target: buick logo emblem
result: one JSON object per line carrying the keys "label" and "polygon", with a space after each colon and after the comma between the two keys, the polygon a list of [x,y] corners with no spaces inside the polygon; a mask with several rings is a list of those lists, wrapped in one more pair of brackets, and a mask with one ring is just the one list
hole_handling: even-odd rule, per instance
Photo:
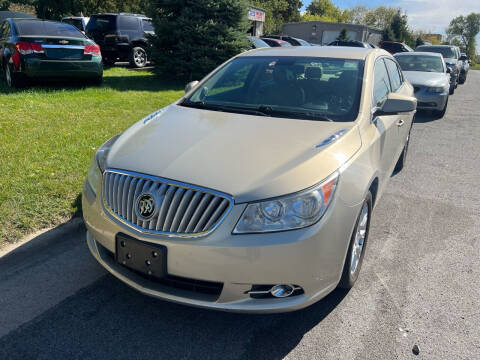
{"label": "buick logo emblem", "polygon": [[148,220],[154,216],[156,208],[155,203],[155,199],[152,194],[147,193],[143,193],[137,198],[136,203],[136,212],[138,217],[144,220]]}

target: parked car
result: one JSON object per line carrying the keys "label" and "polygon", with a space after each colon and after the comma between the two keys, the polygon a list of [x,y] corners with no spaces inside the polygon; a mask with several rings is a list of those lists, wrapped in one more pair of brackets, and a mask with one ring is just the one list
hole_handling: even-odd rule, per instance
{"label": "parked car", "polygon": [[0,65],[9,87],[20,87],[25,85],[28,79],[41,78],[72,78],[83,79],[98,83],[102,82],[103,68],[100,47],[73,26],[64,23],[34,19],[8,19],[0,24]]}
{"label": "parked car", "polygon": [[[450,70],[451,82],[453,85],[453,89],[456,89],[459,83],[459,78],[462,67],[462,63],[459,61],[460,57],[460,52],[458,47],[449,45],[421,45],[416,48],[415,51],[420,52],[432,52],[441,54],[443,57],[447,66]],[[453,94],[454,90],[450,92]]]}
{"label": "parked car", "polygon": [[119,14],[99,14],[91,16],[90,20],[86,28],[86,34],[100,45],[104,59],[104,63],[110,66],[119,61],[129,61],[131,66],[138,68],[145,67],[148,63],[148,56],[150,45],[147,34],[154,34],[154,29],[150,18],[143,15],[121,13]]}
{"label": "parked car", "polygon": [[61,22],[66,23],[67,23],[74,26],[78,29],[83,33],[85,34],[86,32],[86,27],[88,23],[90,18],[81,16],[76,17],[72,16],[68,16],[70,17],[63,17],[61,21]]}
{"label": "parked car", "polygon": [[371,44],[366,42],[362,42],[355,40],[336,40],[328,44],[328,46],[343,46],[352,47],[371,48],[376,48],[375,46]]}
{"label": "parked car", "polygon": [[271,47],[287,47],[292,46],[291,44],[285,41],[277,39],[262,37],[260,38]]}
{"label": "parked car", "polygon": [[252,49],[270,47],[267,43],[258,37],[250,36],[248,36],[248,38],[251,44],[251,47]]}
{"label": "parked car", "polygon": [[431,110],[440,118],[444,116],[447,109],[449,93],[453,93],[454,89],[450,84],[450,75],[443,58],[441,54],[428,52],[415,52],[411,53],[399,53],[394,55],[402,69],[405,77],[413,85],[418,109],[426,109]]}
{"label": "parked car", "polygon": [[263,37],[274,39],[282,40],[287,42],[292,46],[312,46],[310,43],[302,39],[292,37],[288,36],[272,35],[266,35]]}
{"label": "parked car", "polygon": [[[276,49],[260,49],[242,53],[216,69],[206,79],[187,84],[185,97],[146,117],[118,136],[113,137],[98,149],[87,176],[82,199],[88,247],[97,261],[116,277],[144,294],[180,303],[214,309],[244,312],[279,312],[300,309],[321,299],[337,287],[351,288],[358,278],[368,239],[373,206],[378,203],[394,168],[401,169],[405,163],[412,120],[416,105],[412,86],[404,80],[395,59],[383,50],[333,47],[292,47],[280,52]],[[323,68],[336,70],[324,75]],[[302,76],[294,76],[302,68]]]}
{"label": "parked car", "polygon": [[460,72],[459,81],[460,84],[464,84],[467,78],[468,73],[470,68],[470,63],[468,58],[466,54],[465,53],[461,53],[460,61],[462,62],[462,67]]}
{"label": "parked car", "polygon": [[391,53],[392,54],[394,54],[402,52],[411,52],[415,51],[406,44],[399,42],[387,41],[383,41],[379,43],[379,47]]}

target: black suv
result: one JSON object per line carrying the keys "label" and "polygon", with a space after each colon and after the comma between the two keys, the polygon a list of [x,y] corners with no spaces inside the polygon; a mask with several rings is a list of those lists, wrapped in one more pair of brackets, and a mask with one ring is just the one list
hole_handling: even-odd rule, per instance
{"label": "black suv", "polygon": [[147,34],[154,34],[154,30],[152,24],[151,19],[143,15],[135,14],[119,13],[121,14],[99,14],[91,16],[86,29],[86,34],[100,46],[105,65],[112,65],[117,61],[129,61],[132,66],[139,68],[146,66],[148,61],[148,50],[150,46],[148,39]]}

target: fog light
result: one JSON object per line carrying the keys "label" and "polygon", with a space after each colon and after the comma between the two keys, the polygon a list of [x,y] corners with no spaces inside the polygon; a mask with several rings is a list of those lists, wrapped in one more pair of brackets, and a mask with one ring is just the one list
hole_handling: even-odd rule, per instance
{"label": "fog light", "polygon": [[276,285],[270,289],[270,291],[271,295],[277,298],[284,298],[289,296],[292,295],[296,288],[292,285],[282,284],[284,285]]}

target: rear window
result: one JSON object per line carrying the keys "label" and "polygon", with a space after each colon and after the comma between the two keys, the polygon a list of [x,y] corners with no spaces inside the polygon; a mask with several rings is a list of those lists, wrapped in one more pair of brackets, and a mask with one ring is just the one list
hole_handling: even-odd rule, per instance
{"label": "rear window", "polygon": [[69,24],[56,22],[46,21],[35,21],[29,20],[27,21],[16,21],[15,25],[18,35],[23,36],[50,36],[69,37],[84,38],[84,36],[78,29],[73,26]]}
{"label": "rear window", "polygon": [[114,16],[107,15],[105,16],[92,16],[86,27],[87,32],[94,31],[105,32],[109,32],[114,30],[115,29],[116,17]]}
{"label": "rear window", "polygon": [[425,46],[420,46],[418,47],[417,47],[416,51],[429,52],[440,53],[445,58],[457,58],[454,48],[450,47],[445,47]]}
{"label": "rear window", "polygon": [[143,28],[145,32],[153,32],[154,30],[154,28],[152,22],[149,20],[142,19],[143,27]]}
{"label": "rear window", "polygon": [[83,24],[82,20],[78,19],[65,19],[61,21],[64,23],[66,23],[75,26],[77,29],[82,30],[83,30]]}

